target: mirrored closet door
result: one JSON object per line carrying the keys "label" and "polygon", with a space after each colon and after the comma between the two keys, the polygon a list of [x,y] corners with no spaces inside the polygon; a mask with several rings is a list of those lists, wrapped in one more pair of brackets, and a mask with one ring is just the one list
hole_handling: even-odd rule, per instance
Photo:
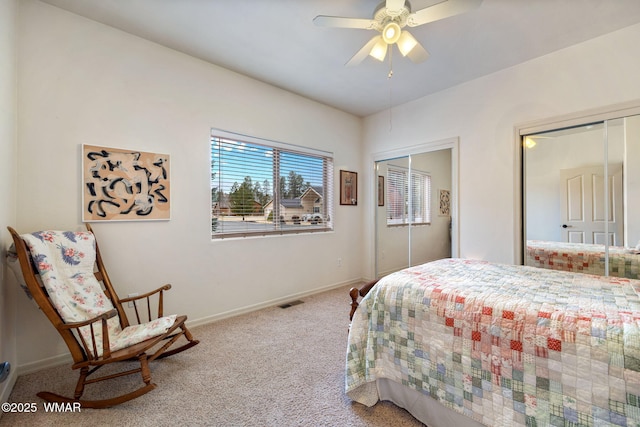
{"label": "mirrored closet door", "polygon": [[524,264],[538,267],[594,274],[638,278],[640,229],[640,171],[635,165],[640,164],[640,115],[611,117],[598,121],[530,133],[522,134],[523,186],[523,254]]}
{"label": "mirrored closet door", "polygon": [[380,277],[404,268],[451,256],[457,249],[452,241],[452,222],[455,218],[455,180],[454,165],[456,152],[453,147],[413,153],[392,158],[385,158],[375,161],[374,167],[377,192],[377,202],[375,208],[376,260],[376,277]]}

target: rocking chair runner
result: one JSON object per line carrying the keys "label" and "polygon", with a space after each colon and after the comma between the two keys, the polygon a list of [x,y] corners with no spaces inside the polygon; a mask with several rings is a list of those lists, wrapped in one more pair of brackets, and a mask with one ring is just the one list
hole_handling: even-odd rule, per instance
{"label": "rocking chair runner", "polygon": [[[178,353],[198,344],[185,325],[186,316],[163,316],[163,293],[172,287],[168,284],[142,295],[121,299],[116,294],[106,271],[91,227],[87,224],[88,232],[67,232],[51,231],[34,233],[21,236],[12,228],[8,228],[13,239],[22,275],[30,294],[65,341],[73,358],[72,369],[81,369],[73,398],[66,397],[49,392],[41,392],[37,394],[42,399],[53,402],[79,402],[82,407],[101,408],[117,405],[145,394],[157,386],[151,382],[149,362]],[[81,400],[85,385],[136,373],[141,374],[144,385],[134,391],[115,397],[99,400]],[[98,369],[111,363],[138,359],[140,367],[94,378],[88,378]],[[124,302],[133,304],[137,324],[130,324],[123,306]],[[146,306],[147,323],[141,323],[139,305]],[[157,301],[157,317],[152,317],[152,295]],[[171,347],[182,336],[188,342],[176,347]]]}

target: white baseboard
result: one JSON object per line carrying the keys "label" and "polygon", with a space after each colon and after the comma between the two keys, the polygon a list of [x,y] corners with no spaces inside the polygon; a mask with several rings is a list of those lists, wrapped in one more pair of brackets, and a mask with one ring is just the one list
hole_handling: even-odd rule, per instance
{"label": "white baseboard", "polygon": [[[13,389],[18,377],[18,374],[15,369],[12,369],[4,383],[2,383],[2,387],[0,397],[0,402],[7,402]],[[1,419],[2,413],[0,410],[0,417]]]}
{"label": "white baseboard", "polygon": [[[240,308],[210,316],[188,321],[187,324],[190,327],[194,327],[204,325],[225,319],[248,313],[262,309],[282,304],[293,300],[320,293],[341,287],[352,285],[356,285],[362,283],[364,279],[354,279],[303,292],[289,295],[287,296]],[[348,295],[345,296],[345,301],[348,301]]]}
{"label": "white baseboard", "polygon": [[58,366],[65,364],[71,365],[73,363],[73,359],[69,353],[63,354],[32,362],[18,366],[18,375],[23,375]]}

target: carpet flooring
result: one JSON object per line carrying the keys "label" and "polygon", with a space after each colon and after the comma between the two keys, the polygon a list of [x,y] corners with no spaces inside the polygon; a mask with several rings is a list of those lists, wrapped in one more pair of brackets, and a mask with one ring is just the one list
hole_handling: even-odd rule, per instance
{"label": "carpet flooring", "polygon": [[[201,343],[180,354],[152,362],[152,380],[159,387],[141,397],[112,408],[97,410],[83,409],[79,412],[45,412],[43,401],[35,395],[44,390],[72,396],[78,374],[67,365],[48,369],[19,377],[10,397],[10,403],[36,403],[36,413],[4,413],[0,418],[2,426],[201,426],[383,426],[406,427],[423,425],[402,409],[388,402],[380,402],[371,409],[352,401],[344,394],[344,372],[349,304],[348,288],[343,287],[303,298],[303,303],[284,308],[273,307],[193,328],[192,333]],[[110,396],[136,388],[142,383],[136,374],[114,380],[87,386],[84,398]]]}

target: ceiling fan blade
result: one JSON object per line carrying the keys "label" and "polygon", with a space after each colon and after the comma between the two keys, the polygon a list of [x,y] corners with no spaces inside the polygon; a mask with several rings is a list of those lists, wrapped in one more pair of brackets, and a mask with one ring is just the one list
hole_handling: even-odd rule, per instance
{"label": "ceiling fan blade", "polygon": [[418,42],[408,53],[406,56],[414,63],[419,63],[423,62],[428,59],[429,55],[428,51]]}
{"label": "ceiling fan blade", "polygon": [[377,35],[372,38],[345,64],[348,68],[349,67],[357,65],[365,59],[370,53],[373,48],[380,39],[381,41],[381,36]]}
{"label": "ceiling fan blade", "polygon": [[319,15],[313,19],[314,24],[318,26],[329,27],[345,28],[366,29],[374,29],[375,27],[376,21],[369,19],[354,18],[342,17]]}
{"label": "ceiling fan blade", "polygon": [[408,26],[413,27],[436,21],[452,16],[463,13],[480,6],[483,0],[448,0],[443,2],[417,11],[409,15],[407,21]]}
{"label": "ceiling fan blade", "polygon": [[403,56],[407,56],[415,63],[420,63],[426,60],[429,56],[429,54],[422,46],[409,32],[405,30],[401,34],[397,42],[398,49]]}
{"label": "ceiling fan blade", "polygon": [[385,5],[386,9],[392,12],[398,12],[402,10],[403,9],[405,4],[405,0],[386,0],[386,4]]}

